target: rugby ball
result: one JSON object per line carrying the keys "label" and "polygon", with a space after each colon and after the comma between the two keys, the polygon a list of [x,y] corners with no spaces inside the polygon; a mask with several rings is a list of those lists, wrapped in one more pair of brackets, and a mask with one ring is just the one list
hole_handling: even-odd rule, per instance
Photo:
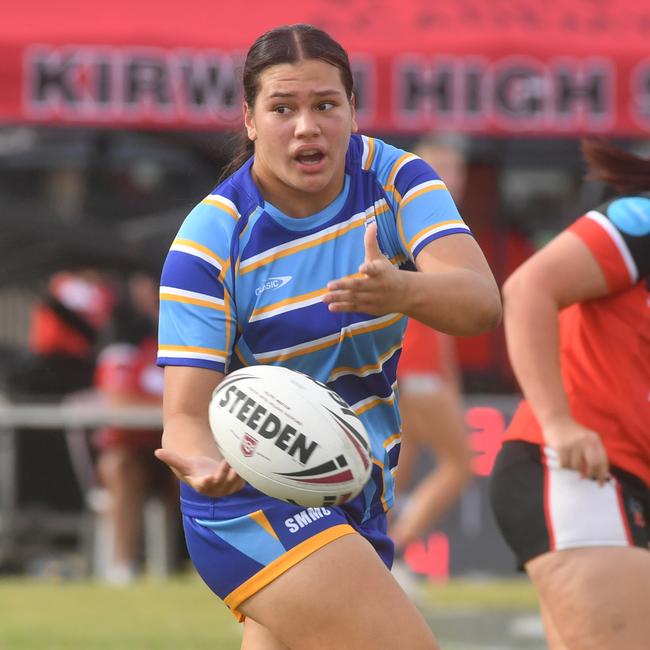
{"label": "rugby ball", "polygon": [[297,505],[317,507],[344,503],[360,493],[370,476],[372,465],[371,451],[368,436],[362,423],[347,403],[335,392],[307,375],[279,366],[259,365],[240,369],[227,375],[213,393],[209,407],[210,428],[223,457],[243,479],[265,494]]}

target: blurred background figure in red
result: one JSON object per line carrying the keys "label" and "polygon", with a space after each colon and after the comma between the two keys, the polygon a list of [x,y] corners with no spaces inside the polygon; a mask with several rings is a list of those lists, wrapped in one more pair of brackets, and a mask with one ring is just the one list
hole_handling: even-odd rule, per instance
{"label": "blurred background figure in red", "polygon": [[[146,501],[155,487],[159,495],[169,495],[170,505],[173,500],[173,482],[153,456],[153,450],[160,445],[161,429],[138,429],[115,426],[109,426],[97,432],[94,441],[98,451],[97,464],[98,478],[108,497],[106,507],[100,509],[108,535],[106,564],[101,577],[114,584],[127,584],[136,577],[142,558],[143,528],[143,515]],[[162,404],[163,372],[156,364],[157,340],[158,292],[156,281],[146,273],[135,273],[128,280],[128,297],[116,309],[109,343],[99,353],[95,378],[95,385],[104,407],[154,406]]]}
{"label": "blurred background figure in red", "polygon": [[[422,538],[457,500],[471,477],[470,452],[465,431],[461,393],[461,378],[456,359],[455,339],[411,319],[408,324],[398,368],[398,380],[403,433],[398,471],[396,476],[397,508],[389,528],[398,552],[402,552],[409,543]],[[457,204],[461,203],[466,183],[467,172],[462,140],[448,134],[422,139],[412,151],[432,165],[444,183]],[[417,461],[424,453],[433,456],[434,464],[430,471],[418,481],[414,481]]]}
{"label": "blurred background figure in red", "polygon": [[116,301],[114,286],[101,272],[89,269],[57,272],[48,281],[45,293],[34,305],[29,326],[29,357],[15,368],[9,380],[9,386],[13,394],[49,397],[59,397],[67,393],[86,388],[92,384],[95,365],[96,347],[102,331],[109,324]]}

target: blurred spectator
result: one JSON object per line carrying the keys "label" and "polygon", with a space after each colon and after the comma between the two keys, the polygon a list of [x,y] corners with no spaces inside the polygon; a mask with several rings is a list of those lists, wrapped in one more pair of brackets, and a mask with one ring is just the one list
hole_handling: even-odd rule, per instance
{"label": "blurred spectator", "polygon": [[[455,340],[414,320],[410,320],[407,327],[398,369],[398,380],[403,430],[399,467],[396,478],[397,508],[389,529],[398,551],[403,551],[406,545],[422,537],[456,501],[471,477],[470,453],[465,433],[461,395],[461,382],[456,361]],[[459,201],[464,191],[466,179],[466,164],[461,142],[448,136],[426,138],[415,147],[414,152],[430,164],[444,181],[455,200]],[[435,459],[435,467],[414,486],[413,481],[416,462],[424,450],[431,452]]]}
{"label": "blurred spectator", "polygon": [[48,283],[46,293],[33,308],[29,335],[30,357],[11,372],[7,382],[9,391],[15,395],[53,396],[60,397],[64,394],[92,386],[95,361],[96,345],[101,331],[109,322],[115,303],[114,287],[98,272],[93,270],[62,271],[53,275]]}
{"label": "blurred spectator", "polygon": [[[160,445],[161,431],[110,426],[96,433],[95,443],[99,452],[97,466],[100,482],[109,494],[109,504],[103,513],[109,525],[111,555],[105,578],[113,584],[127,584],[137,575],[143,532],[143,512],[145,502],[152,489],[163,481],[170,498],[174,497],[172,490],[174,483],[162,465],[155,460],[152,451]],[[156,282],[145,274],[136,274],[129,279],[129,301],[117,307],[113,327],[113,341],[101,351],[98,360],[95,384],[105,406],[120,406],[157,405],[162,402],[163,372],[156,364],[158,299]]]}
{"label": "blurred spectator", "polygon": [[[398,471],[396,477],[397,509],[389,529],[397,550],[402,552],[409,543],[422,538],[456,501],[471,477],[470,453],[466,437],[459,378],[454,354],[453,339],[414,320],[409,320],[398,370],[403,437]],[[434,467],[417,482],[413,481],[417,463],[424,451],[431,452],[435,461]]]}

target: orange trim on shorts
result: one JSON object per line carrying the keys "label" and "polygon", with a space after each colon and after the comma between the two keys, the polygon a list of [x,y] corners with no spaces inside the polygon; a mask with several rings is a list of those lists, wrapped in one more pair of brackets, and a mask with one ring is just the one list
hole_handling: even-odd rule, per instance
{"label": "orange trim on shorts", "polygon": [[323,531],[292,548],[262,569],[225,597],[224,602],[231,610],[238,622],[243,622],[245,616],[238,611],[238,607],[247,599],[259,591],[296,564],[327,544],[343,536],[357,532],[348,524],[339,524]]}

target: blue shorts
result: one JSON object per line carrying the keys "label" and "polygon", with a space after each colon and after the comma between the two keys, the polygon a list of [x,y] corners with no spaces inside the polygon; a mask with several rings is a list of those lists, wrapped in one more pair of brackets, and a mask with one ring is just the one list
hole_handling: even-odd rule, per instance
{"label": "blue shorts", "polygon": [[230,501],[228,497],[212,500],[209,509],[202,503],[193,503],[187,486],[183,485],[181,501],[186,542],[191,559],[199,574],[212,591],[222,599],[240,622],[244,618],[238,609],[242,602],[259,591],[280,575],[309,555],[335,539],[348,534],[359,533],[370,542],[388,568],[392,566],[394,551],[393,541],[387,536],[387,522],[385,512],[361,522],[357,510],[343,506],[311,508],[292,505],[267,496],[248,485],[237,493],[237,498]]}

